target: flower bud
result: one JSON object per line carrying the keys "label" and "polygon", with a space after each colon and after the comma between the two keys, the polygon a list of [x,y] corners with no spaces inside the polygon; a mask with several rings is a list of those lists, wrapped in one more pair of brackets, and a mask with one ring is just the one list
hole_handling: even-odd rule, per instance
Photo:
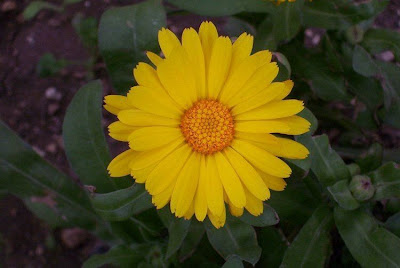
{"label": "flower bud", "polygon": [[375,191],[375,187],[372,185],[371,180],[368,176],[362,175],[357,175],[352,178],[352,179],[349,186],[350,190],[352,193],[355,199],[359,201],[364,201],[369,199],[373,197]]}
{"label": "flower bud", "polygon": [[346,34],[347,39],[350,43],[355,44],[359,43],[363,40],[364,32],[364,31],[360,26],[356,25],[354,26],[352,26],[347,29]]}

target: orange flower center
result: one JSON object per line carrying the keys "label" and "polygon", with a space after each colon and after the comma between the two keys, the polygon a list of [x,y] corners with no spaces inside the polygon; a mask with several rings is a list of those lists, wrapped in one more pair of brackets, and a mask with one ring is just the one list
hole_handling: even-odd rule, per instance
{"label": "orange flower center", "polygon": [[181,130],[188,144],[197,152],[205,154],[211,154],[220,151],[231,144],[234,134],[234,121],[231,113],[228,107],[217,101],[213,100],[199,100],[192,107],[185,112],[181,120]]}

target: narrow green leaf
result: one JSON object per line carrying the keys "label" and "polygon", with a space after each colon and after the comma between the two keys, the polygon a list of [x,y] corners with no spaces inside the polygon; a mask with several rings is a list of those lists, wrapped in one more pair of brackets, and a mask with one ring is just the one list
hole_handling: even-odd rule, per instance
{"label": "narrow green leaf", "polygon": [[347,210],[353,210],[358,208],[359,204],[357,200],[353,197],[348,187],[350,183],[346,180],[337,181],[334,185],[327,188],[328,190],[331,194],[336,202],[343,208]]}
{"label": "narrow green leaf", "polygon": [[329,140],[326,135],[319,136],[313,137],[304,141],[305,146],[310,150],[310,154],[311,168],[319,180],[326,186],[330,186],[334,184],[338,181],[343,180],[350,181],[350,174],[345,164],[338,154],[330,147]]}
{"label": "narrow green leaf", "polygon": [[169,208],[165,208],[157,211],[161,219],[164,224],[168,229],[169,237],[167,250],[166,255],[167,259],[171,257],[174,253],[178,251],[188,233],[191,224],[191,220],[186,220],[182,218],[177,218],[170,212]]}
{"label": "narrow green leaf", "polygon": [[368,174],[371,179],[376,191],[375,192],[374,199],[377,200],[387,199],[393,197],[400,198],[400,170],[398,167],[398,165],[392,162],[390,162],[380,167],[380,168],[375,171]]}
{"label": "narrow green leaf", "polygon": [[400,212],[399,212],[389,217],[385,223],[385,227],[393,233],[399,237],[400,237]]}
{"label": "narrow green leaf", "polygon": [[353,66],[353,69],[358,73],[364,76],[368,77],[376,75],[379,73],[379,68],[376,64],[371,55],[362,47],[358,45],[356,45],[354,51],[352,62]]}
{"label": "narrow green leaf", "polygon": [[255,231],[251,226],[240,221],[240,220],[227,215],[227,220],[224,226],[217,230],[208,219],[205,223],[208,238],[211,244],[214,248],[226,261],[230,255],[236,255],[243,260],[255,265],[258,261],[262,250],[258,245]]}
{"label": "narrow green leaf", "polygon": [[300,231],[285,253],[281,267],[324,267],[326,260],[329,256],[330,246],[330,237],[329,233],[333,225],[333,216],[331,210],[324,205],[321,205],[313,214]]}
{"label": "narrow green leaf", "polygon": [[274,209],[265,203],[264,206],[263,213],[257,217],[252,215],[246,211],[244,213],[240,218],[242,221],[250,225],[258,227],[263,227],[268,226],[275,225],[279,223],[279,219],[278,215]]}
{"label": "narrow green leaf", "polygon": [[103,89],[100,81],[96,80],[85,85],[76,93],[67,110],[63,125],[63,135],[66,154],[71,166],[84,184],[95,186],[97,192],[102,193],[109,192],[116,189],[115,179],[110,178],[107,171],[107,164],[111,161],[101,122],[102,116],[102,99]]}
{"label": "narrow green leaf", "polygon": [[134,82],[132,74],[132,70],[138,62],[146,61],[145,51],[158,51],[157,34],[160,29],[166,25],[166,15],[161,0],[148,0],[138,4],[110,9],[103,14],[100,21],[99,30],[99,46],[101,54],[104,59],[115,90],[120,94],[124,94],[133,86]]}
{"label": "narrow green leaf", "polygon": [[191,223],[188,233],[183,242],[179,252],[179,258],[181,262],[182,262],[193,254],[196,249],[201,241],[204,235],[205,231],[203,223],[196,221],[198,220],[193,220]]}
{"label": "narrow green leaf", "polygon": [[347,211],[337,207],[334,213],[335,222],[337,226],[338,230],[346,245],[355,259],[364,267],[400,267],[400,239],[379,225],[375,218],[360,209],[355,211]]}
{"label": "narrow green leaf", "polygon": [[258,51],[268,49],[274,52],[277,48],[278,43],[273,34],[273,29],[274,25],[271,16],[267,16],[263,22],[258,26],[256,36],[255,34],[254,42],[254,46],[253,50],[257,52]]}
{"label": "narrow green leaf", "polygon": [[104,194],[95,194],[91,200],[94,207],[97,213],[107,220],[114,221],[118,221],[130,218],[132,216],[140,213],[145,210],[149,209],[153,207],[151,200],[151,196],[147,192],[142,184],[135,184],[128,188]]}
{"label": "narrow green leaf", "polygon": [[272,54],[276,57],[278,66],[279,68],[279,73],[277,77],[276,77],[274,81],[277,82],[285,81],[291,78],[291,66],[286,56],[281,53],[277,52],[275,52]]}
{"label": "narrow green leaf", "polygon": [[222,267],[223,268],[242,268],[244,267],[241,259],[237,256],[233,256],[235,255],[228,257],[227,261],[225,263]]}
{"label": "narrow green leaf", "polygon": [[43,204],[39,209],[43,209],[45,204],[50,214],[57,215],[61,222],[65,222],[70,225],[75,225],[85,228],[92,229],[96,223],[98,217],[93,210],[86,192],[65,175],[49,164],[36,153],[2,122],[0,122],[0,181],[0,189],[6,190],[20,198],[30,202]]}
{"label": "narrow green leaf", "polygon": [[257,264],[258,267],[264,267],[275,268],[279,267],[282,262],[284,254],[288,247],[288,242],[281,231],[279,229],[272,227],[267,227],[259,230],[257,234],[259,243],[263,250],[260,260]]}
{"label": "narrow green leaf", "polygon": [[396,31],[387,29],[369,29],[364,36],[362,44],[365,48],[373,54],[381,53],[382,52],[388,50],[392,51],[395,56],[397,60],[400,60],[400,33]]}
{"label": "narrow green leaf", "polygon": [[273,29],[274,39],[279,42],[282,41],[290,41],[294,37],[295,37],[300,30],[302,22],[302,17],[301,10],[305,0],[298,0],[295,2],[285,2],[276,7],[272,14],[273,20],[273,25],[274,23]]}
{"label": "narrow green leaf", "polygon": [[25,20],[30,20],[34,18],[41,10],[45,9],[49,9],[57,11],[61,11],[63,9],[51,3],[43,1],[33,1],[29,3],[29,4],[25,9],[23,13],[23,16]]}

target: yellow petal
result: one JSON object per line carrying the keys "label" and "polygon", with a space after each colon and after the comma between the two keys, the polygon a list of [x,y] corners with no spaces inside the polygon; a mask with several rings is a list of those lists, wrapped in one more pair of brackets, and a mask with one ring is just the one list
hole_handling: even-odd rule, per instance
{"label": "yellow petal", "polygon": [[131,108],[128,102],[127,97],[123,96],[115,95],[107,95],[109,96],[105,96],[104,100],[105,104],[103,107],[108,111],[113,114],[118,115],[118,113],[122,110]]}
{"label": "yellow petal", "polygon": [[182,169],[178,177],[171,199],[171,212],[175,213],[176,217],[182,217],[188,210],[194,199],[194,196],[197,188],[199,175],[200,165],[200,154],[193,153],[189,158],[185,165]]}
{"label": "yellow petal", "polygon": [[146,54],[150,61],[156,66],[158,66],[163,60],[160,56],[150,51],[147,51]]}
{"label": "yellow petal", "polygon": [[238,139],[246,140],[254,142],[257,142],[269,145],[278,145],[278,139],[274,136],[270,134],[266,133],[256,133],[240,132],[236,132],[234,136]]}
{"label": "yellow petal", "polygon": [[228,199],[229,210],[232,216],[239,217],[243,215],[244,209],[245,208],[239,208],[233,205],[231,201]]}
{"label": "yellow petal", "polygon": [[173,119],[180,119],[183,112],[178,106],[168,95],[164,90],[157,90],[153,88],[149,88],[141,86],[135,86],[129,91],[128,95],[128,99],[131,105],[143,111],[153,114]]}
{"label": "yellow petal", "polygon": [[235,120],[263,120],[274,119],[292,116],[298,113],[304,109],[304,102],[297,100],[285,100],[279,101],[271,102],[250,111],[245,112],[235,116]]}
{"label": "yellow petal", "polygon": [[241,63],[246,57],[250,56],[253,46],[254,37],[253,36],[246,33],[242,33],[233,44],[232,49],[232,59],[231,70],[232,70],[237,67],[237,65]]}
{"label": "yellow petal", "polygon": [[236,131],[252,133],[285,133],[290,131],[289,123],[285,122],[280,119],[279,120],[275,120],[253,121],[242,121],[236,122],[235,127]]}
{"label": "yellow petal", "polygon": [[162,88],[161,82],[159,81],[156,70],[148,64],[146,63],[140,62],[134,69],[133,71],[134,77],[138,85],[144,86],[150,88]]}
{"label": "yellow petal", "polygon": [[276,176],[283,177],[285,178],[290,176],[291,170],[289,166],[284,162],[280,159],[274,156],[268,152],[252,144],[245,141],[240,140],[236,140],[232,143],[232,147],[245,158],[254,166],[258,168],[262,171],[269,174]]}
{"label": "yellow petal", "polygon": [[191,152],[190,146],[184,145],[177,149],[160,162],[151,173],[150,173],[146,182],[146,188],[151,195],[156,195],[162,192],[172,184],[176,181],[176,179],[189,156]]}
{"label": "yellow petal", "polygon": [[219,37],[214,43],[212,51],[209,65],[208,76],[208,97],[213,99],[217,98],[221,89],[224,84],[227,77],[229,73],[230,65],[232,54],[232,45],[231,40],[227,37]]}
{"label": "yellow petal", "polygon": [[288,96],[290,93],[294,85],[293,81],[291,80],[287,80],[283,82],[285,85],[285,87],[281,93],[277,96],[276,96],[275,100],[281,100]]}
{"label": "yellow petal", "polygon": [[206,21],[201,24],[199,30],[199,35],[201,42],[203,50],[205,61],[206,70],[208,70],[208,68],[211,56],[213,46],[215,41],[218,37],[218,33],[216,28],[214,24],[211,22]]}
{"label": "yellow petal", "polygon": [[171,197],[175,184],[176,183],[173,183],[166,189],[162,192],[156,195],[153,195],[152,198],[152,203],[157,207],[155,208],[160,209],[164,207],[170,201]]}
{"label": "yellow petal", "polygon": [[263,65],[262,67],[258,68],[252,76],[239,92],[230,98],[226,103],[231,107],[232,107],[246,100],[255,95],[270,85],[277,75],[279,71],[279,69],[276,62],[272,62]]}
{"label": "yellow petal", "polygon": [[285,180],[284,179],[261,172],[260,173],[265,183],[268,187],[270,189],[276,191],[283,191],[285,188],[287,184]]}
{"label": "yellow petal", "polygon": [[235,170],[244,186],[253,194],[259,199],[264,200],[268,199],[270,197],[270,193],[258,172],[238,153],[234,150],[228,146],[224,152],[229,161],[230,161],[231,165]]}
{"label": "yellow petal", "polygon": [[208,207],[211,212],[216,215],[220,215],[222,213],[224,206],[224,201],[223,197],[224,193],[222,183],[218,171],[216,163],[215,156],[211,155],[206,157],[207,158],[206,165],[206,194]]}
{"label": "yellow petal", "polygon": [[119,121],[116,121],[109,125],[108,128],[110,137],[120,141],[128,141],[128,138],[129,136],[133,131],[138,129],[138,127],[134,127],[124,124]]}
{"label": "yellow petal", "polygon": [[194,214],[195,211],[194,206],[194,202],[192,202],[187,211],[183,216],[184,219],[189,220],[191,219]]}
{"label": "yellow petal", "polygon": [[[286,130],[282,130],[279,132],[275,133],[279,133],[291,135],[300,135],[305,133],[309,131],[311,125],[310,122],[303,118],[299,116],[294,115],[289,117],[274,120],[274,121],[279,122],[285,124],[289,126],[289,130],[285,131]],[[268,120],[271,121],[273,120]]]}
{"label": "yellow petal", "polygon": [[175,126],[175,127],[179,125],[179,120],[168,118],[160,116],[145,112],[141,110],[135,109],[130,109],[128,110],[124,110],[118,113],[118,119],[123,123],[128,125],[137,127],[156,126]]}
{"label": "yellow petal", "polygon": [[111,177],[120,177],[125,176],[130,174],[130,171],[129,164],[133,157],[135,157],[136,152],[130,149],[128,150],[123,152],[113,159],[109,164],[107,168]]}
{"label": "yellow petal", "polygon": [[136,130],[130,135],[128,139],[130,148],[137,151],[145,151],[157,148],[163,146],[172,142],[180,138],[184,140],[181,130],[177,127],[173,128],[169,127],[146,127]]}
{"label": "yellow petal", "polygon": [[242,113],[246,112],[261,106],[273,100],[278,96],[282,94],[280,93],[286,88],[284,83],[282,82],[276,82],[271,84],[267,88],[262,90],[258,93],[250,98],[242,102],[238,103],[232,110],[232,114],[235,116]]}
{"label": "yellow petal", "polygon": [[185,49],[187,53],[195,74],[196,79],[196,83],[198,91],[198,95],[201,99],[206,97],[205,79],[205,64],[203,50],[199,36],[196,31],[192,28],[183,30],[182,39],[182,45],[184,49]]}
{"label": "yellow petal", "polygon": [[165,60],[159,65],[157,69],[157,73],[162,84],[169,94],[179,105],[185,109],[191,108],[192,103],[198,100],[196,80],[192,64],[189,60],[187,52],[181,47],[176,47],[172,52],[169,58]]}
{"label": "yellow petal", "polygon": [[263,212],[263,207],[264,209],[263,202],[259,199],[257,198],[253,195],[246,189],[245,190],[246,194],[247,202],[245,207],[248,212],[254,216],[258,216],[262,214]]}
{"label": "yellow petal", "polygon": [[184,142],[180,139],[177,140],[165,146],[151,150],[147,151],[137,152],[135,158],[131,161],[129,165],[132,170],[140,170],[145,168],[161,160],[174,150],[180,145]]}
{"label": "yellow petal", "polygon": [[220,215],[216,215],[214,214],[210,211],[208,212],[208,216],[211,222],[217,230],[218,229],[222,227],[223,227],[226,221],[226,210],[224,205],[223,207],[223,211]]}
{"label": "yellow petal", "polygon": [[227,195],[229,199],[233,205],[239,208],[243,208],[246,203],[246,199],[241,181],[230,163],[220,151],[215,154],[215,159],[222,184]]}
{"label": "yellow petal", "polygon": [[158,163],[155,163],[143,169],[139,170],[131,170],[131,176],[136,179],[135,180],[136,183],[145,183],[149,175],[154,169]]}
{"label": "yellow petal", "polygon": [[158,33],[158,38],[161,49],[166,59],[167,59],[175,48],[181,46],[179,40],[173,32],[168,29],[162,28]]}
{"label": "yellow petal", "polygon": [[206,160],[204,155],[202,155],[201,158],[199,176],[199,180],[197,189],[195,197],[194,207],[195,213],[197,220],[202,221],[204,220],[207,214],[208,207],[207,202],[207,194],[206,196],[207,189],[207,185]]}
{"label": "yellow petal", "polygon": [[260,67],[270,62],[271,58],[271,53],[268,51],[260,51],[253,55],[244,59],[236,68],[232,68],[222,89],[220,95],[220,100],[225,103],[234,96],[238,92],[242,90],[242,89],[248,81],[255,73]]}
{"label": "yellow petal", "polygon": [[290,139],[282,138],[276,138],[278,142],[275,144],[271,144],[255,142],[255,145],[267,151],[276,156],[291,159],[305,159],[309,155],[309,151],[308,150],[305,146],[300,143],[297,142]]}

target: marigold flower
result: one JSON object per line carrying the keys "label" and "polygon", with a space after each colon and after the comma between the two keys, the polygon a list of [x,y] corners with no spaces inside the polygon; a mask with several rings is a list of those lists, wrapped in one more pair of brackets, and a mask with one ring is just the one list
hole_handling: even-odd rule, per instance
{"label": "marigold flower", "polygon": [[117,177],[131,174],[137,183],[144,183],[147,190],[152,196],[152,202],[159,209],[170,203],[171,212],[178,217],[191,218],[194,214],[198,221],[203,221],[207,215],[216,228],[223,227],[226,217],[225,202],[233,216],[243,215],[244,208],[257,217],[263,212],[263,201],[270,198],[270,190],[283,191],[286,185],[284,178],[288,178],[292,172],[289,166],[279,158],[305,159],[310,152],[304,146],[290,139],[275,136],[270,133],[298,135],[308,131],[311,123],[296,114],[303,110],[303,102],[296,100],[283,100],[292,90],[293,82],[289,80],[282,82],[273,82],[279,71],[277,64],[271,61],[272,54],[268,51],[261,51],[251,55],[254,37],[244,32],[233,44],[228,37],[219,36],[216,28],[212,22],[202,22],[198,34],[193,28],[185,29],[182,35],[182,42],[168,29],[161,29],[158,36],[161,49],[165,58],[148,51],[147,56],[156,68],[141,61],[132,72],[138,85],[131,88],[126,97],[114,95],[105,97],[105,109],[118,116],[118,120],[109,126],[110,136],[119,141],[129,142],[129,149],[112,160],[108,167],[111,177]]}

